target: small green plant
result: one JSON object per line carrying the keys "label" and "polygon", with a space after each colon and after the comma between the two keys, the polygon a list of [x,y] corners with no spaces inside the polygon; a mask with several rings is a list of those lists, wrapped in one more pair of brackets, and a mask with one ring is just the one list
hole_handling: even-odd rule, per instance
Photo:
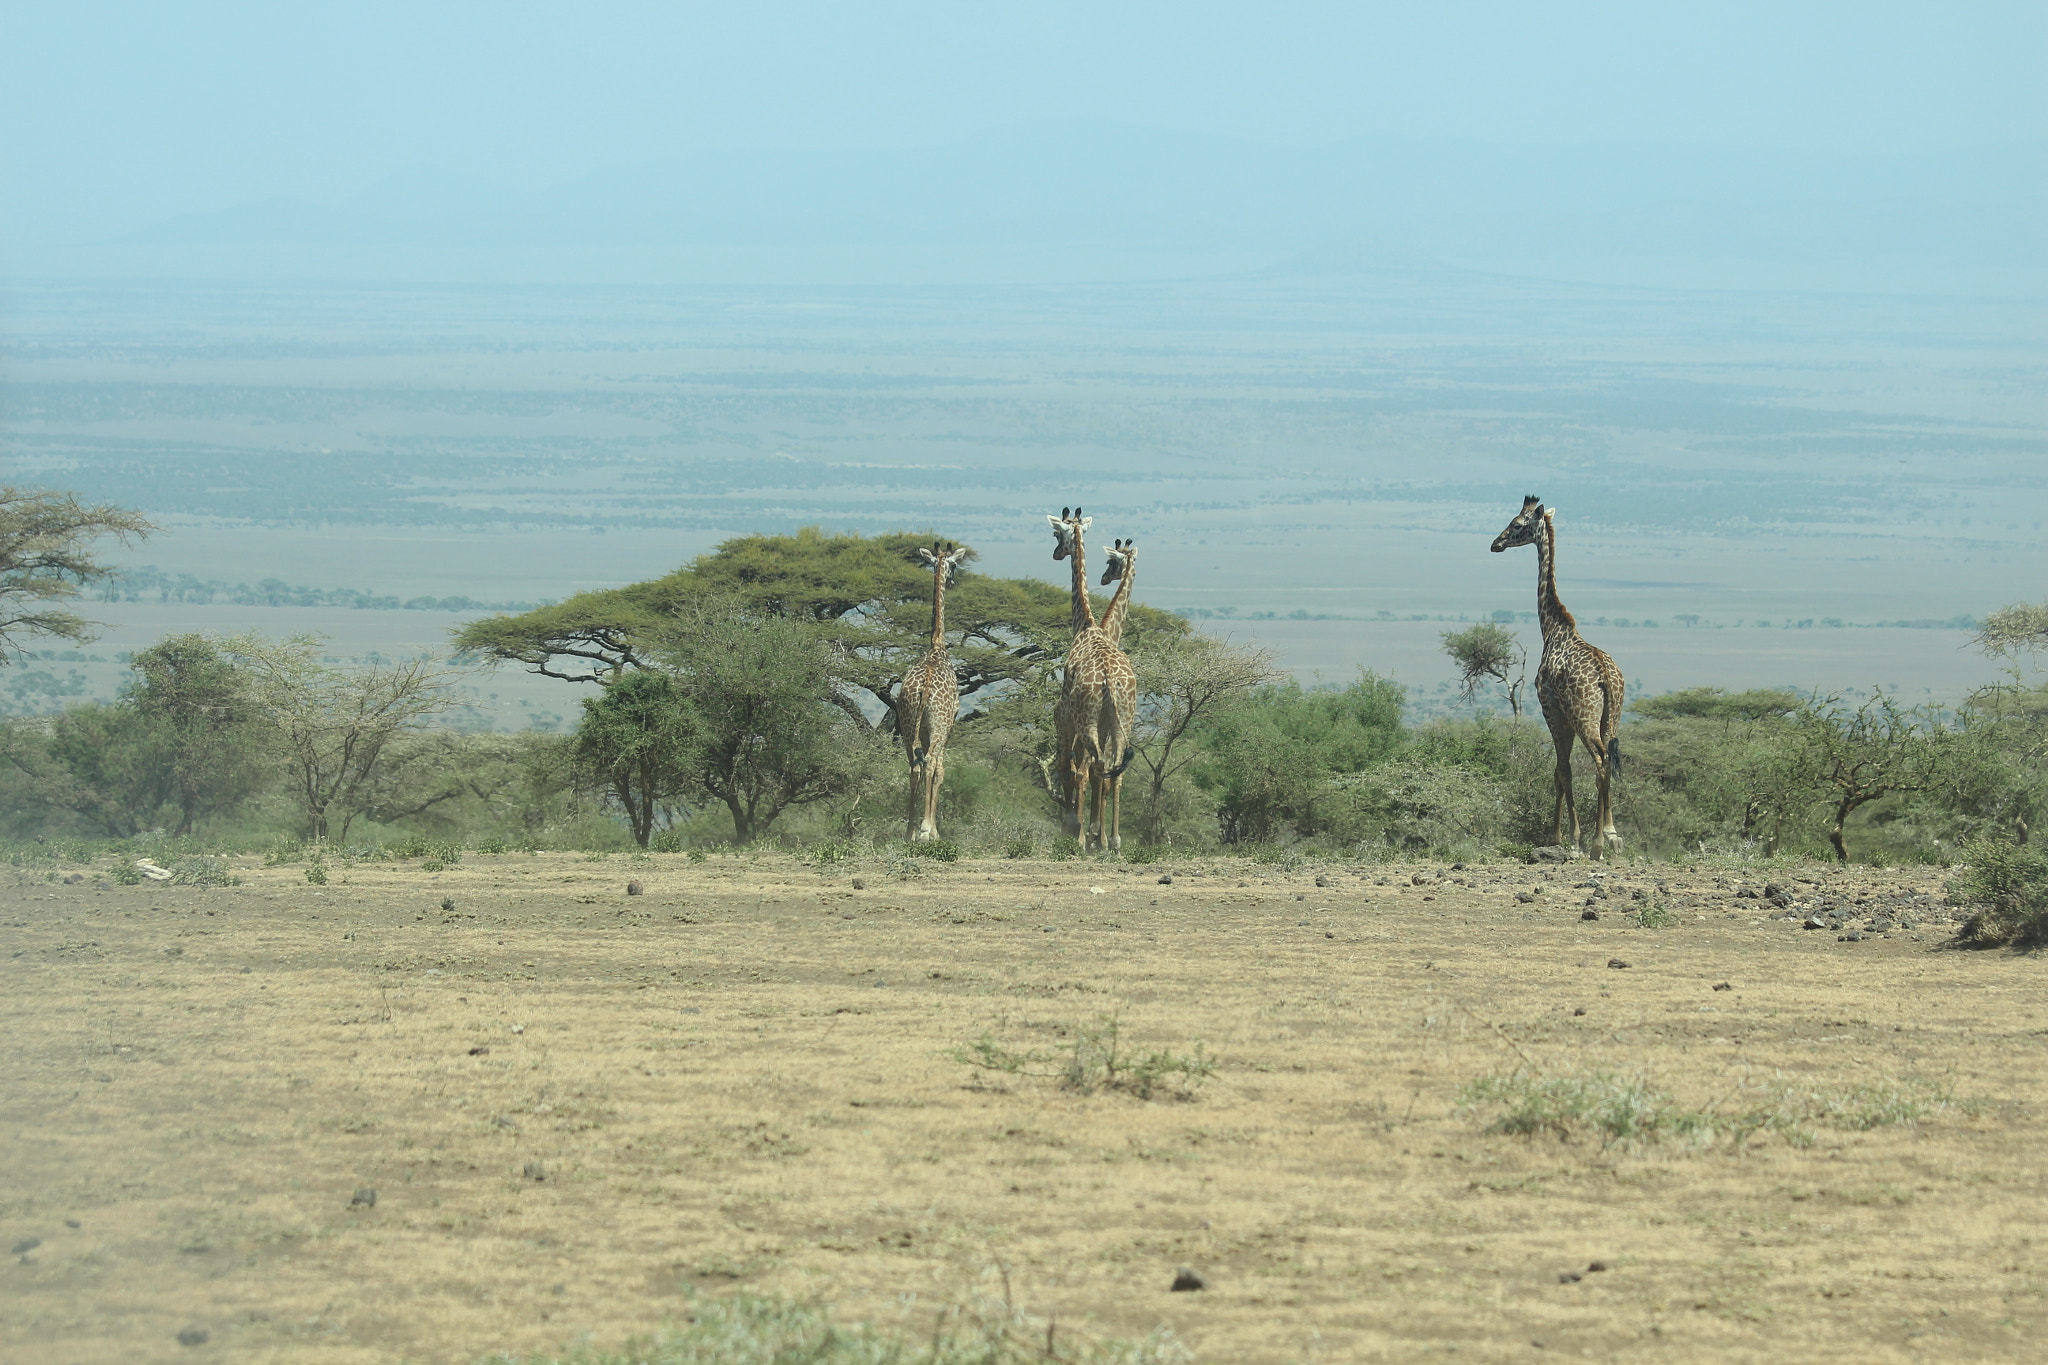
{"label": "small green plant", "polygon": [[483,1365],[1047,1365],[1190,1365],[1194,1357],[1163,1327],[1136,1341],[1096,1338],[1064,1325],[1027,1317],[989,1286],[971,1302],[942,1309],[932,1328],[906,1336],[863,1325],[834,1324],[820,1308],[791,1301],[742,1295],[691,1297],[681,1325],[615,1352],[584,1347],[567,1357],[490,1356]]}
{"label": "small green plant", "polygon": [[691,848],[687,853],[687,859],[694,864],[701,864],[708,861],[708,854],[702,848]]}
{"label": "small green plant", "polygon": [[476,852],[485,855],[502,855],[509,851],[507,842],[502,836],[493,834],[479,839],[476,845]]}
{"label": "small green plant", "polygon": [[300,840],[294,837],[281,836],[271,841],[266,847],[264,855],[264,867],[277,867],[299,862],[304,855],[304,846]]}
{"label": "small green plant", "polygon": [[890,853],[887,858],[886,867],[889,874],[900,879],[912,880],[924,877],[925,865],[919,858],[899,853]]}
{"label": "small green plant", "polygon": [[1061,861],[1071,860],[1079,857],[1081,853],[1080,841],[1077,837],[1063,834],[1053,840],[1048,854],[1052,860]]}
{"label": "small green plant", "polygon": [[958,861],[961,855],[961,850],[957,843],[946,839],[937,839],[923,842],[916,846],[920,856],[939,862],[951,863]]}
{"label": "small green plant", "polygon": [[146,879],[140,871],[128,862],[124,861],[115,865],[110,872],[111,879],[118,885],[130,886],[142,884]]}
{"label": "small green plant", "polygon": [[834,838],[811,846],[797,854],[798,859],[822,870],[855,861],[867,851],[863,846],[850,839]]}
{"label": "small green plant", "polygon": [[1676,921],[1672,913],[1662,901],[1652,901],[1644,902],[1642,907],[1633,914],[1637,926],[1649,929],[1662,929],[1671,927]]}
{"label": "small green plant", "polygon": [[1163,1048],[1134,1054],[1125,1046],[1118,1015],[1102,1015],[1094,1025],[1072,1029],[1073,1041],[1064,1049],[1017,1052],[1004,1047],[990,1032],[948,1054],[955,1062],[978,1071],[1056,1080],[1062,1088],[1084,1094],[1111,1089],[1145,1100],[1163,1096],[1191,1100],[1196,1090],[1215,1074],[1216,1062],[1199,1040],[1186,1054]]}
{"label": "small green plant", "polygon": [[2035,944],[2048,942],[2048,853],[2038,846],[2017,844],[2001,839],[1981,839],[1964,846],[1965,864],[1949,882],[1950,901],[1976,908],[1959,932],[1961,938],[1972,942]]}
{"label": "small green plant", "polygon": [[309,884],[316,885],[326,885],[328,880],[328,873],[324,864],[315,861],[305,869],[304,875]]}
{"label": "small green plant", "polygon": [[422,835],[415,834],[407,836],[388,848],[389,856],[395,859],[402,860],[427,857],[431,855],[434,846]]}
{"label": "small green plant", "polygon": [[205,856],[192,856],[173,860],[167,866],[173,875],[170,880],[173,885],[208,886],[232,886],[241,884],[241,878],[231,871],[225,859]]}
{"label": "small green plant", "polygon": [[1027,833],[1020,833],[1012,836],[1004,846],[1004,857],[1011,859],[1028,859],[1035,855],[1037,847],[1036,840]]}
{"label": "small green plant", "polygon": [[1157,845],[1141,845],[1126,850],[1121,854],[1124,861],[1132,864],[1143,865],[1152,864],[1167,856],[1171,850]]}
{"label": "small green plant", "polygon": [[439,872],[445,870],[446,864],[436,858],[430,858],[423,861],[420,865],[422,870],[428,872]]}
{"label": "small green plant", "polygon": [[590,863],[601,863],[607,860],[608,854],[603,851],[591,851],[583,854],[579,861]]}
{"label": "small green plant", "polygon": [[444,897],[440,903],[441,910],[445,913],[452,913],[455,909],[456,904],[452,897]]}

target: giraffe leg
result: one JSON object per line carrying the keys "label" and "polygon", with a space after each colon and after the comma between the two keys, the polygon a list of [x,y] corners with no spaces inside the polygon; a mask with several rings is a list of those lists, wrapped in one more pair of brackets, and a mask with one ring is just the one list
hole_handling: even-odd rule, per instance
{"label": "giraffe leg", "polygon": [[925,837],[936,840],[939,836],[937,825],[937,811],[943,784],[944,770],[943,751],[935,751],[929,756],[924,809],[924,825]]}
{"label": "giraffe leg", "polygon": [[[1574,737],[1569,729],[1560,730],[1553,728],[1552,735],[1556,758],[1554,773],[1554,798],[1553,841],[1556,846],[1577,848],[1579,833],[1573,791],[1571,767],[1571,754]],[[1571,821],[1571,843],[1567,845],[1565,839],[1565,826],[1568,813]]]}
{"label": "giraffe leg", "polygon": [[922,768],[913,754],[910,761],[908,807],[906,815],[906,839],[915,840],[917,836],[919,811],[922,803],[922,785],[923,775]]}
{"label": "giraffe leg", "polygon": [[[1595,840],[1586,851],[1595,858],[1605,858],[1610,852],[1609,838],[1613,839],[1613,847],[1619,848],[1619,836],[1613,830],[1611,807],[1611,771],[1606,747],[1598,730],[1590,726],[1579,736],[1591,756],[1596,782],[1598,822]],[[1574,808],[1574,837],[1576,842],[1578,835],[1576,812]]]}

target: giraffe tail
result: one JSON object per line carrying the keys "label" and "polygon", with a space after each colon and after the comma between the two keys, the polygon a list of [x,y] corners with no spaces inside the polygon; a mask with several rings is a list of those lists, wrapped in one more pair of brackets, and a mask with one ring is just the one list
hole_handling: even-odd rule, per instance
{"label": "giraffe tail", "polygon": [[1133,748],[1126,747],[1123,752],[1121,760],[1107,775],[1112,778],[1120,778],[1133,760],[1135,752]]}
{"label": "giraffe tail", "polygon": [[1621,754],[1618,737],[1609,739],[1607,746],[1607,754],[1609,771],[1612,778],[1618,779],[1621,774]]}
{"label": "giraffe tail", "polygon": [[921,770],[925,767],[928,754],[927,750],[921,746],[914,746],[911,751],[910,765],[913,770]]}

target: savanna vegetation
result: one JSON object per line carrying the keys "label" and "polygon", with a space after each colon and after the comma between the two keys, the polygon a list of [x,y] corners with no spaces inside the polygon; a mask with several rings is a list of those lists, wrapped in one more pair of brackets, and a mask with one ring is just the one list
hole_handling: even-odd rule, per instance
{"label": "savanna vegetation", "polygon": [[[769,839],[794,848],[887,842],[901,836],[908,781],[893,736],[902,673],[928,640],[930,576],[914,557],[925,536],[805,532],[737,538],[660,579],[474,622],[457,633],[454,659],[351,665],[326,660],[316,638],[173,636],[136,655],[122,696],[8,724],[0,734],[0,819],[13,839],[166,840],[219,846],[629,848],[668,852]],[[1384,858],[1522,856],[1550,842],[1552,750],[1538,719],[1519,714],[1406,723],[1403,688],[1366,670],[1348,683],[1308,687],[1279,675],[1269,655],[1136,605],[1125,638],[1141,687],[1136,757],[1125,786],[1126,859],[1207,848]],[[1988,618],[1982,644],[2008,671],[1955,711],[1909,706],[1882,691],[1853,697],[1699,688],[1631,702],[1619,812],[1629,854],[1812,855],[1836,860],[1958,862],[1968,850],[2022,849],[2048,793],[2048,689],[2029,679],[2042,608],[2011,607]],[[1051,717],[1068,629],[1068,595],[1047,582],[966,573],[949,595],[948,632],[963,708],[949,751],[940,822],[950,848],[1013,856],[1075,852],[1058,834]],[[88,548],[96,536],[146,534],[141,518],[54,495],[9,493],[0,534],[8,640],[38,632],[80,639],[88,628],[62,601],[101,573]],[[527,668],[584,691],[580,724],[566,735],[468,733],[448,725],[460,676],[490,666]],[[1518,704],[1528,648],[1502,624],[1445,634],[1445,650],[1469,699],[1491,684]],[[2012,937],[2034,923],[2001,880],[1981,931]],[[2031,862],[1991,851],[1976,859],[2024,879]]]}

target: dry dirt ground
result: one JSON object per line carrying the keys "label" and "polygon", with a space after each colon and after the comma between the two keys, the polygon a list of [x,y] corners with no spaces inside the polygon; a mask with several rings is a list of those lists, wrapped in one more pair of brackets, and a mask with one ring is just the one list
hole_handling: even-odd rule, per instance
{"label": "dry dirt ground", "polygon": [[[68,885],[16,870],[1,913],[0,1358],[18,1364],[133,1361],[452,1362],[622,1340],[685,1314],[692,1291],[812,1298],[847,1318],[915,1326],[1006,1274],[1016,1303],[1072,1332],[1134,1337],[1165,1324],[1205,1362],[1608,1359],[1634,1361],[1945,1361],[2042,1359],[2048,1209],[2041,1130],[2048,1009],[2040,956],[1951,949],[1938,873],[1779,869],[1800,913],[1832,900],[1841,929],[1771,918],[1753,870],[1618,865],[1586,921],[1587,866],[1446,868],[1010,862],[811,868],[786,857],[632,860],[509,854],[435,872],[386,864],[333,869],[332,885],[243,859],[239,887]],[[1490,1131],[1498,1109],[1458,1105],[1460,1089],[1481,1076],[1570,1077],[1602,1068],[1645,1079],[1689,1106],[1726,1115],[1788,1090],[1811,1096],[1920,1096],[1924,1117],[1861,1131],[1811,1121],[1806,1132],[1629,1144]],[[1049,1060],[1113,1016],[1127,1047],[1213,1054],[1219,1067],[1191,1099],[1063,1089],[1056,1077],[977,1071],[952,1055],[982,1038]],[[1635,889],[1663,899],[1676,922],[1646,929],[1626,915]],[[1844,937],[1889,905],[1891,936]],[[1169,1292],[1183,1266],[1207,1288]]]}

